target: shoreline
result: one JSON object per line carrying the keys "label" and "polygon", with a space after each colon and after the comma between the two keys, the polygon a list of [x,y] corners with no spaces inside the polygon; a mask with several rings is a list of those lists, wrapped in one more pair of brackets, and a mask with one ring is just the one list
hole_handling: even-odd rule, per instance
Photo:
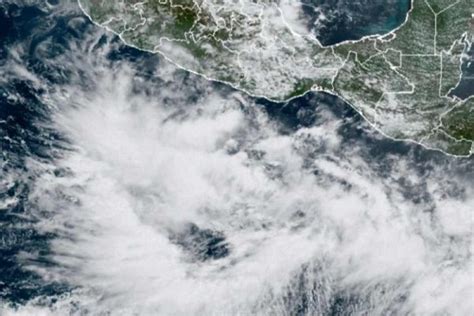
{"label": "shoreline", "polygon": [[[146,53],[158,54],[175,66],[180,69],[201,77],[209,81],[215,82],[227,85],[236,90],[244,93],[253,98],[259,98],[264,99],[270,102],[279,103],[287,103],[295,99],[301,98],[309,93],[327,93],[340,99],[346,104],[356,111],[373,129],[385,137],[394,141],[401,142],[406,142],[419,145],[428,150],[437,151],[454,158],[468,159],[474,156],[474,141],[471,141],[472,145],[469,154],[465,155],[459,155],[451,154],[439,148],[431,147],[416,140],[408,138],[397,138],[387,134],[375,125],[375,122],[372,122],[356,107],[334,91],[323,89],[312,88],[302,93],[283,100],[276,100],[263,95],[259,95],[253,94],[245,89],[236,86],[232,83],[209,77],[206,75],[187,68],[175,62],[159,50],[152,51],[141,48],[129,43],[118,33],[107,26],[102,25],[96,22],[86,11],[81,4],[81,0],[77,0],[77,4],[83,13],[93,24],[110,32],[118,37],[125,45]],[[395,32],[402,28],[406,24],[409,19],[410,15],[414,8],[414,0],[410,0],[410,8],[406,14],[405,20],[397,27],[386,33],[378,34],[373,34],[365,36],[357,40],[348,40],[332,45],[326,46],[322,45],[318,39],[316,39],[317,43],[323,48],[332,48],[347,44],[354,44],[369,39],[382,39],[391,35],[396,38]]]}

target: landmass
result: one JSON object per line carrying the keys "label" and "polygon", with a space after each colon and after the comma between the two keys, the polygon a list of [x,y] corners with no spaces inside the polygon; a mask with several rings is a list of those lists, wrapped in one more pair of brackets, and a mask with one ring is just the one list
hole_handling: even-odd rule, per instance
{"label": "landmass", "polygon": [[474,36],[474,0],[413,0],[405,22],[398,28],[386,34],[378,34],[329,46],[322,45],[309,26],[303,10],[311,1],[299,0],[123,0],[78,0],[82,9],[95,23],[116,33],[127,44],[144,50],[161,54],[180,67],[210,79],[223,82],[252,95],[276,101],[285,101],[311,91],[322,91],[336,95],[351,105],[371,124],[390,138],[414,141],[428,147],[459,156],[468,156],[474,153],[474,98],[460,99],[451,93],[461,80],[463,59],[471,48]]}

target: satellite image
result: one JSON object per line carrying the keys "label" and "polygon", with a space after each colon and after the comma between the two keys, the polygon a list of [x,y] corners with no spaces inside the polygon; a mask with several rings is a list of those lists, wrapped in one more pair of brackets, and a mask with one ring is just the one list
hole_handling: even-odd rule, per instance
{"label": "satellite image", "polygon": [[474,316],[474,0],[0,0],[0,316],[98,315],[323,316]]}

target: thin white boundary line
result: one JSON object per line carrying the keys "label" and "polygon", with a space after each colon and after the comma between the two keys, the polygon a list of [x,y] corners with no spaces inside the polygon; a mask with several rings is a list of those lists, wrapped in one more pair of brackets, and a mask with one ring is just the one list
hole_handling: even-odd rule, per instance
{"label": "thin white boundary line", "polygon": [[[377,122],[372,122],[356,107],[334,91],[326,90],[316,86],[303,93],[284,100],[275,100],[262,95],[253,94],[243,88],[237,87],[232,83],[209,77],[204,74],[196,72],[181,65],[172,60],[159,50],[155,51],[146,50],[129,43],[122,37],[122,35],[111,29],[106,25],[102,25],[94,21],[81,4],[81,0],[77,0],[78,5],[81,10],[94,25],[103,28],[119,37],[125,45],[141,51],[154,54],[158,54],[166,60],[178,68],[204,78],[209,81],[221,83],[231,87],[236,90],[244,93],[253,98],[260,98],[271,102],[280,103],[288,103],[295,99],[302,97],[311,92],[323,92],[339,98],[347,104],[359,114],[372,128],[385,137],[393,141],[413,143],[419,145],[424,148],[430,150],[440,152],[448,156],[456,158],[469,158],[474,155],[474,141],[471,141],[472,145],[469,154],[465,155],[456,155],[448,153],[441,149],[435,148],[415,140],[408,138],[399,138],[388,135],[374,124]],[[312,39],[323,48],[331,48],[333,53],[334,48],[342,45],[358,43],[367,39],[377,39],[383,41],[385,37],[392,35],[396,36],[395,32],[400,29],[408,22],[410,15],[414,8],[414,4],[415,0],[411,0],[411,6],[406,15],[404,22],[389,32],[382,34],[372,34],[361,38],[357,40],[348,40],[332,45],[323,45],[316,39]],[[460,0],[450,5],[438,13],[434,13],[435,16],[458,4]],[[332,79],[331,85],[334,87],[334,80],[341,69],[345,64],[346,59]],[[434,55],[415,54],[410,56],[440,56],[436,54],[436,44]],[[428,5],[433,13],[432,7]],[[404,54],[402,52],[401,59]],[[463,76],[461,72],[460,78]]]}

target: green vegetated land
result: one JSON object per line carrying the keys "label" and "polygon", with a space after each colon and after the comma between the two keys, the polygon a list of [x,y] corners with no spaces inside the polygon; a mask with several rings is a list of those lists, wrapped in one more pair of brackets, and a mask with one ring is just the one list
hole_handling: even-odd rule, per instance
{"label": "green vegetated land", "polygon": [[460,81],[462,56],[474,39],[474,0],[414,0],[406,22],[398,29],[386,35],[369,37],[324,48],[318,41],[307,34],[299,35],[282,18],[281,23],[275,23],[282,13],[276,9],[275,2],[267,0],[251,1],[244,5],[231,1],[155,0],[78,0],[94,21],[120,34],[125,42],[149,51],[160,52],[179,65],[217,80],[227,82],[252,94],[275,100],[284,100],[303,94],[312,89],[327,91],[339,95],[387,135],[395,138],[410,139],[455,155],[468,155],[473,152],[474,130],[473,99],[459,100],[450,94]]}

